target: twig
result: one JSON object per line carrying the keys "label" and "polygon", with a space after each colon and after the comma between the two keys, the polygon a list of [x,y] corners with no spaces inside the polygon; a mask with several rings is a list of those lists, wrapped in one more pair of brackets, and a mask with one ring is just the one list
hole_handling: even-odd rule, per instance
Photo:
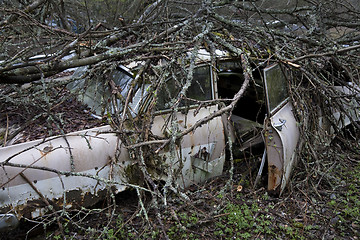
{"label": "twig", "polygon": [[65,232],[64,232],[62,224],[60,222],[60,217],[56,212],[54,209],[54,208],[44,196],[35,186],[24,174],[25,173],[21,172],[20,175],[32,188],[40,197],[44,202],[47,205],[48,209],[54,213],[56,217],[57,223],[59,227],[61,235],[62,235],[63,239],[67,239],[65,237]]}

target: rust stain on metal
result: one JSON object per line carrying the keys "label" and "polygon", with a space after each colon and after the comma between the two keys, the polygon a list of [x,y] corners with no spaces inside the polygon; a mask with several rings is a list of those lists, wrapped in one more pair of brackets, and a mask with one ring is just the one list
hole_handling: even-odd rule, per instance
{"label": "rust stain on metal", "polygon": [[45,158],[47,154],[48,155],[53,149],[53,146],[51,145],[44,147],[43,150],[40,150],[39,148],[40,155],[41,153],[41,158]]}
{"label": "rust stain on metal", "polygon": [[281,177],[281,173],[279,169],[274,165],[270,165],[268,168],[268,190],[270,191],[274,191],[277,187],[279,184]]}
{"label": "rust stain on metal", "polygon": [[[18,205],[13,209],[17,214],[18,218],[23,217],[33,219],[35,214],[37,216],[42,216],[49,213],[50,209],[54,212],[60,210],[64,207],[64,198],[48,199],[41,194],[43,198],[28,201],[24,204]],[[77,189],[66,192],[65,203],[67,208],[76,209],[82,207],[89,207],[94,205],[107,196],[108,190],[106,189],[100,190],[93,194],[89,192]],[[11,207],[7,207],[0,209],[7,212],[11,211]],[[49,208],[50,205],[52,208]]]}

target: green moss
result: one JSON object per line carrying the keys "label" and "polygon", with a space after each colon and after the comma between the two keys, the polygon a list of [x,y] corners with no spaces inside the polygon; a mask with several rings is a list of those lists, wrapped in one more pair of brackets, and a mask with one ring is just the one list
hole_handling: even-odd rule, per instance
{"label": "green moss", "polygon": [[128,183],[133,184],[139,185],[141,186],[143,184],[144,180],[143,174],[138,165],[136,164],[132,164],[130,165],[126,166],[124,170],[126,179],[127,179]]}

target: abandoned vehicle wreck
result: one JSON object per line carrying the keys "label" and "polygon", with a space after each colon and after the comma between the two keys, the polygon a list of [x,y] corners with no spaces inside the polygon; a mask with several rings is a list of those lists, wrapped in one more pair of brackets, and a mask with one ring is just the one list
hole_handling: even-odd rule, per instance
{"label": "abandoned vehicle wreck", "polygon": [[[92,116],[100,118],[104,115],[123,114],[130,118],[142,118],[148,108],[154,108],[155,114],[149,135],[156,136],[154,141],[146,144],[157,147],[152,148],[154,155],[160,153],[147,164],[153,166],[150,173],[154,178],[166,182],[174,178],[180,187],[187,187],[194,183],[199,183],[222,174],[225,161],[226,146],[229,140],[236,144],[235,151],[241,152],[249,148],[259,148],[262,156],[261,167],[267,161],[267,190],[275,194],[281,194],[284,190],[297,156],[300,134],[288,92],[288,80],[280,64],[270,64],[265,67],[258,67],[253,73],[254,78],[249,82],[245,92],[230,113],[217,114],[223,106],[222,102],[232,98],[243,87],[245,79],[240,59],[233,58],[222,53],[215,67],[210,63],[208,55],[200,56],[194,69],[191,83],[186,92],[186,96],[176,101],[187,81],[179,76],[165,77],[160,92],[152,93],[150,83],[134,83],[135,77],[131,68],[120,66],[113,70],[111,84],[105,85],[94,81],[86,82],[82,76],[87,68],[77,69],[67,87],[71,90],[82,90],[83,94],[80,100],[92,108]],[[111,123],[108,125],[74,132],[67,134],[4,147],[0,148],[0,160],[2,164],[0,171],[1,187],[0,191],[1,229],[10,229],[15,227],[21,217],[34,218],[57,210],[83,206],[87,207],[94,204],[105,196],[109,186],[117,193],[137,184],[138,178],[137,166],[144,160],[134,161],[130,156],[139,144],[133,146],[125,144],[122,140],[126,136],[118,134]],[[182,133],[180,140],[176,140],[176,146],[158,147],[175,133]],[[127,106],[122,106],[121,101],[113,101],[114,85],[118,99],[122,98]],[[133,131],[133,126],[125,121],[122,124],[127,131]]]}

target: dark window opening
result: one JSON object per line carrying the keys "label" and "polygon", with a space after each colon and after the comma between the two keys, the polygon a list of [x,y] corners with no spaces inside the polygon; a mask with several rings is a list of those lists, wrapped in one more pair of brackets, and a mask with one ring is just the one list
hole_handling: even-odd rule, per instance
{"label": "dark window opening", "polygon": [[[242,118],[256,122],[262,124],[264,120],[266,112],[264,90],[262,81],[260,77],[260,72],[256,71],[253,75],[255,79],[254,81],[250,81],[250,83],[246,91],[237,104],[232,114]],[[232,99],[234,96],[240,89],[244,81],[243,71],[240,62],[232,62],[222,62],[219,64],[218,83],[218,94],[220,99],[224,99],[227,98]]]}

